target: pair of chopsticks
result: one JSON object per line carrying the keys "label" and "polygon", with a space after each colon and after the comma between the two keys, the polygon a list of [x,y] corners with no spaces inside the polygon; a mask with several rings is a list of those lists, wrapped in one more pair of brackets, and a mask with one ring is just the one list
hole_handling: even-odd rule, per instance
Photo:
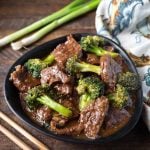
{"label": "pair of chopsticks", "polygon": [[[23,135],[33,143],[40,149],[43,150],[49,150],[49,148],[45,145],[39,141],[39,140],[34,137],[20,126],[7,116],[2,112],[0,110],[0,118],[4,120],[6,122],[12,127],[16,130]],[[26,150],[32,150],[32,148],[25,143],[11,132],[2,125],[0,123],[0,131],[4,134],[11,140],[21,148],[21,149]]]}

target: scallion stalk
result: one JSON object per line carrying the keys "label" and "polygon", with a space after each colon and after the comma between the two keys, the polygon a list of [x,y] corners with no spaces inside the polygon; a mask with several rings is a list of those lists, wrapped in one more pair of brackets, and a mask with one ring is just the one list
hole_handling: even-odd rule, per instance
{"label": "scallion stalk", "polygon": [[100,0],[93,0],[91,1],[86,3],[82,5],[75,7],[73,11],[67,15],[58,19],[47,25],[32,35],[28,37],[16,42],[11,44],[11,45],[14,50],[18,50],[25,46],[27,46],[37,41],[43,37],[45,35],[56,28],[65,23],[72,20],[72,19],[77,18],[77,17],[82,15],[94,9],[98,6]]}
{"label": "scallion stalk", "polygon": [[74,0],[74,1],[58,11],[38,21],[22,29],[7,36],[1,39],[0,40],[0,47],[4,46],[24,36],[42,27],[59,18],[60,18],[65,15],[73,11],[74,10],[73,8],[80,5],[84,3],[88,1],[86,0]]}

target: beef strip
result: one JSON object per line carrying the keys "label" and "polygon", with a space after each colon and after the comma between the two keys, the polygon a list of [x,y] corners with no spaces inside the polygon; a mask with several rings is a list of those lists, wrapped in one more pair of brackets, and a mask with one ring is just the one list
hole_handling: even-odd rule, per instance
{"label": "beef strip", "polygon": [[115,60],[115,61],[122,66],[123,64],[123,60],[121,56],[119,55],[113,59]]}
{"label": "beef strip", "polygon": [[73,88],[71,84],[56,84],[54,87],[58,93],[60,93],[62,95],[71,95],[72,93]]}
{"label": "beef strip", "polygon": [[103,96],[99,97],[101,98],[98,98],[94,101],[81,112],[80,118],[79,123],[80,121],[80,128],[83,128],[85,134],[88,138],[95,139],[97,136],[100,129],[102,125],[107,112],[108,111],[109,103],[107,98]]}
{"label": "beef strip", "polygon": [[118,109],[113,107],[109,107],[108,113],[107,113],[105,118],[104,121],[103,126],[101,128],[99,135],[102,137],[107,137],[113,134],[118,131],[128,123],[132,115],[130,114],[133,114],[129,111],[123,108],[124,109]]}
{"label": "beef strip", "polygon": [[89,64],[99,65],[100,64],[99,59],[99,57],[94,54],[87,54],[86,62],[91,63]]}
{"label": "beef strip", "polygon": [[102,96],[94,101],[87,107],[81,112],[79,121],[78,123],[74,123],[67,127],[60,129],[55,126],[54,122],[51,122],[51,130],[58,134],[73,135],[79,135],[83,130],[85,134],[88,138],[94,139],[96,138],[99,131],[103,123],[103,121],[107,112],[109,106],[108,99],[106,97]]}
{"label": "beef strip", "polygon": [[52,122],[51,120],[50,129],[50,130],[56,133],[56,134],[65,135],[79,135],[80,134],[82,129],[80,128],[78,122],[74,122],[70,125],[65,127],[66,128],[57,128],[55,122]]}
{"label": "beef strip", "polygon": [[80,133],[80,131],[79,127],[77,123],[74,124],[74,123],[68,126],[69,122],[69,120],[73,120],[79,117],[79,111],[77,107],[75,102],[77,102],[71,98],[69,99],[61,99],[60,98],[59,103],[68,108],[71,110],[72,110],[73,114],[71,118],[67,118],[62,116],[57,113],[54,115],[50,123],[50,130],[53,131],[58,134],[72,135],[76,135]]}
{"label": "beef strip", "polygon": [[80,55],[82,51],[81,52],[81,48],[80,44],[78,44],[76,40],[71,36],[73,35],[69,35],[68,37],[67,35],[67,41],[64,43],[60,44],[56,47],[52,53],[54,54],[55,58],[56,61],[58,65],[62,68],[64,68],[66,62],[68,58],[69,58],[75,55]]}
{"label": "beef strip", "polygon": [[115,61],[122,66],[122,72],[124,72],[129,71],[128,66],[125,62],[126,61],[122,58],[123,57],[119,55],[113,59],[115,60]]}
{"label": "beef strip", "polygon": [[108,51],[113,52],[115,50],[113,46],[104,46],[104,49]]}
{"label": "beef strip", "polygon": [[110,108],[107,115],[106,114],[105,121],[105,126],[106,130],[108,128],[112,128],[117,125],[121,123],[121,125],[124,121],[127,122],[131,116],[129,112],[125,109],[123,108],[124,109],[119,109],[112,107],[110,107]]}
{"label": "beef strip", "polygon": [[102,70],[101,75],[102,80],[109,86],[107,87],[109,87],[113,89],[114,89],[116,82],[118,73],[121,73],[122,71],[122,67],[113,59],[112,58],[112,57],[108,55],[105,55],[101,57],[100,60],[101,72]]}
{"label": "beef strip", "polygon": [[36,111],[36,120],[42,125],[49,122],[51,120],[52,116],[52,110],[46,106],[42,105],[44,106],[39,107]]}
{"label": "beef strip", "polygon": [[41,73],[41,84],[47,84],[51,85],[56,82],[60,82],[65,84],[66,83],[70,82],[70,77],[61,70],[60,67],[59,67],[56,65],[49,67],[42,70]]}
{"label": "beef strip", "polygon": [[29,74],[25,68],[23,66],[19,65],[15,67],[16,70],[15,71],[11,73],[10,78],[10,79],[20,92],[25,92],[29,89],[40,84],[40,80],[36,78],[33,78],[31,74]]}
{"label": "beef strip", "polygon": [[68,121],[68,118],[65,117],[57,113],[54,113],[52,119],[50,123],[51,129],[54,130],[57,128],[61,128],[65,126]]}

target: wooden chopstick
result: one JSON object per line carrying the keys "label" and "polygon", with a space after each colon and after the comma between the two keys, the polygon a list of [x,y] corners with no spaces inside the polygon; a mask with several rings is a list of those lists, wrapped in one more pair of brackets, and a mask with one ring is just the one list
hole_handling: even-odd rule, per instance
{"label": "wooden chopstick", "polygon": [[16,136],[4,127],[1,125],[0,126],[0,131],[5,135],[16,144],[22,149],[27,150],[32,150],[32,148],[30,147],[21,140]]}
{"label": "wooden chopstick", "polygon": [[2,112],[0,110],[0,118],[1,118],[5,121],[11,126],[15,129],[20,133],[23,135],[38,147],[39,149],[44,150],[49,150],[49,148],[37,139],[34,137],[20,126],[12,120]]}

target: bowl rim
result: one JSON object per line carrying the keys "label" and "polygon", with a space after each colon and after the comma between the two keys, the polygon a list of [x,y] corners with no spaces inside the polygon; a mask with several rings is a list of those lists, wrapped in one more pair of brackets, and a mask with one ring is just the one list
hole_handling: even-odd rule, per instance
{"label": "bowl rim", "polygon": [[[20,57],[10,66],[8,70],[5,78],[3,87],[4,95],[5,100],[7,104],[13,113],[28,126],[35,129],[36,130],[55,139],[67,142],[75,143],[80,144],[100,144],[115,141],[113,140],[117,140],[128,134],[135,126],[139,120],[142,110],[143,92],[141,87],[138,91],[139,96],[140,95],[139,101],[138,108],[134,108],[137,110],[132,116],[127,124],[122,128],[118,131],[112,135],[104,138],[98,138],[94,140],[88,139],[83,139],[70,136],[60,135],[54,133],[50,131],[44,127],[41,127],[41,126],[34,123],[29,117],[27,118],[24,116],[15,111],[15,110],[11,105],[8,99],[8,96],[6,92],[7,88],[7,86],[10,74],[16,65],[20,65],[18,63],[26,56],[31,54],[35,51],[40,51],[41,48],[54,42],[66,38],[69,34],[62,36],[59,37],[46,42],[33,48],[29,51],[26,52]],[[80,38],[83,36],[92,35],[96,35],[102,37],[112,45],[120,52],[124,54],[124,55],[128,60],[128,61],[132,66],[132,71],[134,70],[135,73],[138,74],[137,70],[135,65],[125,50],[119,45],[115,42],[108,38],[101,35],[96,34],[92,33],[70,33],[73,37],[77,37],[76,36]],[[126,128],[129,126],[131,128]]]}

